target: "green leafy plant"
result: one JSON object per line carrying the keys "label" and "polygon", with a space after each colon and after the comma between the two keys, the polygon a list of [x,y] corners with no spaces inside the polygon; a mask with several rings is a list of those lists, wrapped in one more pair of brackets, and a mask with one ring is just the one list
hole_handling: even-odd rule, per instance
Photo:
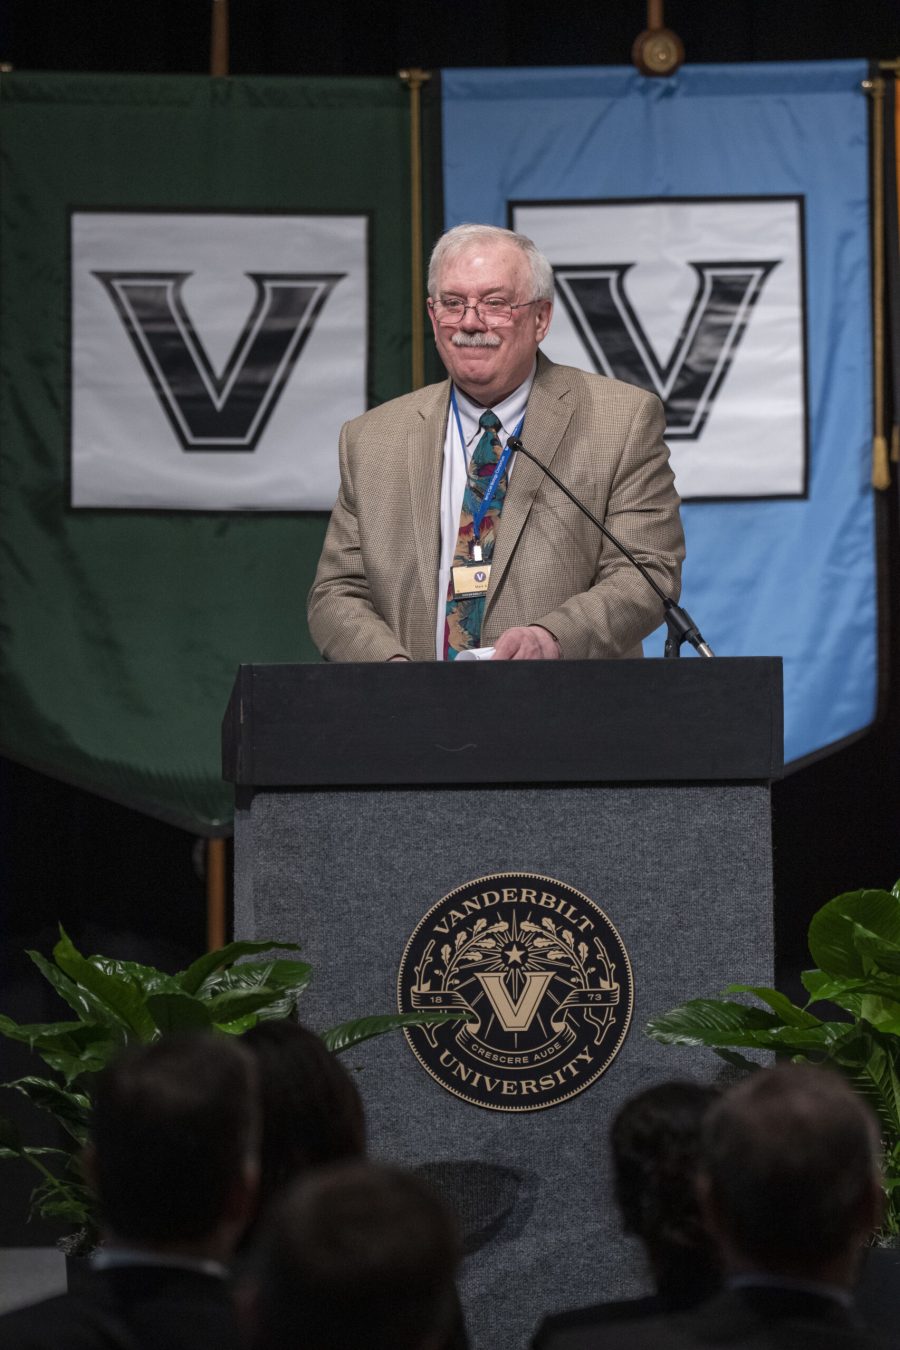
{"label": "green leafy plant", "polygon": [[[13,1121],[0,1115],[0,1158],[22,1158],[35,1168],[40,1177],[31,1197],[33,1213],[65,1223],[74,1233],[60,1244],[72,1255],[92,1250],[97,1240],[94,1199],[82,1176],[79,1157],[87,1136],[94,1076],[129,1045],[153,1042],[166,1034],[203,1030],[239,1036],[261,1020],[291,1017],[313,973],[306,962],[271,955],[278,951],[298,952],[298,944],[265,940],[233,942],[204,956],[173,976],[149,966],[97,956],[83,957],[60,926],[60,938],[53,949],[51,962],[34,950],[27,954],[76,1017],[67,1021],[22,1025],[0,1014],[0,1036],[29,1045],[55,1077],[28,1075],[0,1085],[24,1095],[34,1106],[55,1118],[63,1133],[63,1144],[53,1147],[26,1145]],[[320,1033],[330,1049],[339,1053],[382,1033],[402,1027],[452,1019],[456,1014],[426,1013],[367,1016]]]}
{"label": "green leafy plant", "polygon": [[[729,1062],[751,1072],[759,1066],[739,1052],[743,1049],[771,1051],[799,1062],[830,1065],[842,1071],[879,1116],[884,1146],[886,1205],[881,1240],[895,1241],[900,1233],[900,881],[890,891],[865,889],[838,895],[814,915],[809,928],[809,951],[818,968],[804,972],[801,979],[810,999],[801,1008],[777,990],[741,984],[729,985],[724,994],[752,996],[756,1003],[733,1001],[723,997],[694,999],[650,1021],[646,1034],[666,1044],[710,1047]],[[843,1015],[818,1017],[810,1008],[829,1004]]]}

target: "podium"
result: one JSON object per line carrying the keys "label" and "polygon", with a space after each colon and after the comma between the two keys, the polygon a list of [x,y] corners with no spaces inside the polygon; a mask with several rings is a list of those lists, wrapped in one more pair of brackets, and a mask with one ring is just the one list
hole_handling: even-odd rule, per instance
{"label": "podium", "polygon": [[717,994],[730,982],[773,983],[770,783],[783,769],[781,662],[773,657],[717,660],[346,665],[249,665],[240,667],[223,727],[224,774],[235,786],[235,937],[298,940],[315,973],[300,1014],[314,1030],[401,1006],[469,1009],[470,1021],[452,1023],[452,1041],[399,1032],[362,1044],[344,1057],[365,1099],[371,1156],[421,1168],[459,1216],[466,1251],[460,1284],[473,1344],[486,1350],[520,1350],[544,1313],[650,1290],[638,1246],[622,1235],[612,1196],[607,1130],[616,1111],[634,1092],[668,1077],[715,1078],[722,1065],[709,1051],[662,1047],[643,1035],[647,1019],[690,997]]}

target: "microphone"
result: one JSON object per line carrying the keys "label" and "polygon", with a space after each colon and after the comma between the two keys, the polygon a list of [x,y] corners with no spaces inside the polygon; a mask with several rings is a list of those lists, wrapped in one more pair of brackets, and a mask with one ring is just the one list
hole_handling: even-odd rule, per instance
{"label": "microphone", "polygon": [[607,526],[603,524],[571,490],[557,477],[553,471],[528,451],[518,437],[511,437],[508,442],[515,453],[521,453],[538,466],[571,501],[630,562],[640,573],[662,601],[668,633],[663,654],[668,658],[680,657],[682,644],[687,640],[702,657],[711,658],[715,654],[704,640],[697,626],[687,612],[666,595],[647,569]]}

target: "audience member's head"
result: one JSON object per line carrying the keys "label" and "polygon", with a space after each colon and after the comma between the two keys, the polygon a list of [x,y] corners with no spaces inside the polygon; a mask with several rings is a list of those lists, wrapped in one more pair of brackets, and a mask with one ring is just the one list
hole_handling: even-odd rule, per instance
{"label": "audience member's head", "polygon": [[161,1250],[207,1246],[211,1254],[228,1256],[247,1220],[255,1197],[258,1118],[255,1072],[251,1057],[230,1037],[206,1035],[167,1037],[153,1044],[128,1051],[98,1077],[86,1167],[98,1199],[103,1227],[115,1241]]}
{"label": "audience member's head", "polygon": [[457,1308],[454,1283],[458,1246],[453,1220],[433,1191],[412,1173],[359,1161],[323,1168],[297,1183],[271,1211],[259,1249],[255,1309],[258,1344],[268,1350],[296,1350],[299,1327],[303,1329],[303,1343],[318,1350],[341,1350],[365,1346],[367,1350],[438,1350],[446,1344]]}
{"label": "audience member's head", "polygon": [[705,1116],[720,1094],[715,1088],[687,1081],[662,1082],[634,1096],[621,1108],[613,1124],[611,1135],[615,1172],[615,1192],[626,1230],[639,1238],[645,1245],[659,1292],[673,1303],[692,1303],[715,1290],[721,1278],[717,1249],[702,1220],[696,1188],[702,1127]]}
{"label": "audience member's head", "polygon": [[258,1070],[261,1117],[260,1163],[260,1212],[289,1183],[315,1167],[362,1157],[365,1151],[365,1124],[360,1096],[353,1081],[336,1056],[328,1050],[319,1037],[294,1021],[262,1021],[241,1039],[255,1058]]}
{"label": "audience member's head", "polygon": [[837,1072],[792,1064],[755,1072],[728,1092],[709,1112],[704,1132],[703,1181],[709,1222],[719,1238],[729,1268],[852,1284],[861,1244],[880,1220],[881,1209],[879,1129],[873,1114]]}

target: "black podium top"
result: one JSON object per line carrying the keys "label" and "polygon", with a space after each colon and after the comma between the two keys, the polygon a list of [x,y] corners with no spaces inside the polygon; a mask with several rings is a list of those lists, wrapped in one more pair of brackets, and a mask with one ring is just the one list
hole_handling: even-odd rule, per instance
{"label": "black podium top", "polygon": [[223,724],[223,776],[237,785],[262,788],[487,783],[517,783],[767,781],[780,776],[783,765],[782,669],[780,657],[566,662],[506,662],[241,665]]}

